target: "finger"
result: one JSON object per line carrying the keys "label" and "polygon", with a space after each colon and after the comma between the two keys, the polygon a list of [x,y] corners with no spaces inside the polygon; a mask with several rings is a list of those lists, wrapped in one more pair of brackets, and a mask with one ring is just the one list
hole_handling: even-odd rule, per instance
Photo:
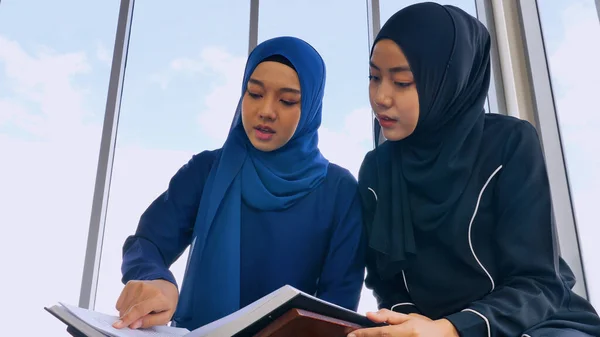
{"label": "finger", "polygon": [[401,324],[411,319],[412,317],[408,315],[401,313],[394,312],[387,309],[382,309],[377,312],[373,313],[367,313],[367,317],[371,320],[377,323],[381,323],[386,322],[393,325]]}
{"label": "finger", "polygon": [[141,327],[143,323],[143,317],[139,319],[134,322],[128,326],[132,329],[137,329]]}
{"label": "finger", "polygon": [[116,304],[116,308],[119,312],[121,317],[132,305],[136,298],[138,298],[139,290],[139,284],[135,283],[136,282],[129,281],[123,289],[118,299]]}
{"label": "finger", "polygon": [[129,289],[127,285],[126,285],[121,292],[119,296],[115,305],[115,308],[120,311],[124,304],[125,298],[128,297],[129,293]]}
{"label": "finger", "polygon": [[172,312],[171,310],[167,311],[164,311],[159,313],[146,315],[141,319],[141,323],[140,327],[143,328],[148,328],[154,326],[161,325],[165,325],[171,320]]}
{"label": "finger", "polygon": [[407,314],[411,317],[416,318],[422,320],[430,321],[432,320],[428,317],[420,314],[413,313],[409,313],[411,314]]}
{"label": "finger", "polygon": [[123,298],[120,304],[117,308],[120,317],[124,316],[131,308],[133,306],[139,303],[142,299],[138,297],[135,296],[132,291],[128,291]]}
{"label": "finger", "polygon": [[395,336],[402,337],[405,335],[398,335],[399,330],[400,332],[399,326],[384,326],[386,327],[369,328],[356,330],[350,333],[347,337],[372,337],[391,336]]}
{"label": "finger", "polygon": [[160,297],[155,297],[138,303],[133,306],[121,317],[119,321],[115,322],[115,326],[116,328],[128,326],[137,320],[148,314],[152,312],[160,312],[168,310],[168,304]]}
{"label": "finger", "polygon": [[386,320],[386,318],[381,315],[379,315],[375,312],[367,312],[366,315],[367,318],[372,321],[376,323],[384,323]]}

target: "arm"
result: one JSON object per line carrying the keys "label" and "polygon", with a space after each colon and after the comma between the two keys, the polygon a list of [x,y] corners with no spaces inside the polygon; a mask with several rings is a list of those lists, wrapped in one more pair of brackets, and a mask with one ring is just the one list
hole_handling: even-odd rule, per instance
{"label": "arm", "polygon": [[[387,309],[406,314],[415,313],[420,314],[420,312],[414,304],[404,286],[403,281],[393,280],[382,280],[377,272],[375,251],[367,247],[367,253],[366,264],[367,276],[365,280],[365,286],[372,290],[378,304],[378,309]],[[360,169],[359,176],[359,190],[361,198],[363,221],[367,230],[367,238],[371,232],[368,230],[371,226],[375,213],[377,202],[375,194],[373,191],[377,190],[377,170],[375,158],[375,151],[371,151],[366,156]]]}
{"label": "arm", "polygon": [[422,314],[413,302],[405,288],[403,282],[396,279],[393,281],[382,280],[376,270],[375,263],[374,252],[372,249],[368,249],[367,258],[367,276],[365,280],[365,286],[368,288],[373,290],[373,294],[377,301],[378,305],[378,309],[388,309],[398,313],[409,314]]}
{"label": "arm", "polygon": [[557,270],[558,251],[553,233],[553,225],[551,221],[551,205],[549,185],[544,160],[536,131],[529,123],[523,122],[514,128],[505,148],[503,167],[499,174],[495,189],[496,237],[495,256],[498,262],[499,277],[497,286],[491,293],[480,300],[474,302],[464,310],[447,317],[457,329],[461,337],[480,336],[519,336],[527,329],[549,318],[569,296],[569,290],[561,280]]}
{"label": "arm", "polygon": [[177,285],[174,276],[168,269],[180,256],[185,249],[189,245],[204,182],[210,168],[212,153],[204,152],[196,155],[171,178],[168,189],[155,200],[142,215],[135,234],[127,238],[123,247],[122,282],[126,283],[131,280],[148,280],[163,279]]}
{"label": "arm", "polygon": [[343,177],[337,190],[335,205],[335,222],[327,256],[321,274],[317,296],[322,299],[354,311],[358,308],[364,277],[365,261],[364,263],[365,247],[360,202],[356,187],[356,180],[349,174],[349,178]]}

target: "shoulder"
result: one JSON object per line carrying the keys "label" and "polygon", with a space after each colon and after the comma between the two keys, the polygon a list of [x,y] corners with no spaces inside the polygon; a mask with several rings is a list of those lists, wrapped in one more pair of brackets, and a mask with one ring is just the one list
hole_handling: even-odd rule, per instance
{"label": "shoulder", "polygon": [[357,185],[358,185],[357,180],[351,172],[347,169],[343,167],[333,163],[329,163],[327,172],[326,183],[328,189],[335,187],[345,189],[356,189]]}
{"label": "shoulder", "polygon": [[360,199],[358,188],[358,182],[355,176],[346,168],[330,162],[328,166],[327,176],[318,193],[317,202],[322,214],[332,214],[334,223],[338,223],[344,219],[349,220],[348,215],[352,218],[356,217],[360,218],[361,208],[356,206]]}
{"label": "shoulder", "polygon": [[357,180],[349,170],[333,163],[329,163],[326,177],[324,181],[320,186],[316,195],[318,202],[321,207],[331,207],[335,209],[346,208],[354,201],[358,191],[358,185]]}
{"label": "shoulder", "polygon": [[487,114],[484,131],[484,137],[488,140],[491,138],[497,139],[502,144],[510,146],[514,146],[514,142],[526,141],[529,142],[539,142],[538,134],[536,128],[529,122],[525,120],[510,116],[495,114]]}
{"label": "shoulder", "polygon": [[361,191],[370,187],[373,188],[377,185],[378,177],[380,173],[379,166],[386,167],[386,165],[391,159],[392,146],[390,142],[386,141],[366,154],[361,165],[358,178],[359,186]]}
{"label": "shoulder", "polygon": [[201,180],[205,178],[209,173],[213,165],[218,159],[221,153],[221,148],[216,150],[206,150],[195,154],[191,156],[185,164],[180,167],[173,178],[177,180]]}
{"label": "shoulder", "polygon": [[487,114],[484,130],[484,136],[482,140],[483,150],[495,153],[501,157],[501,161],[505,163],[515,156],[524,152],[532,155],[541,154],[541,146],[537,131],[535,127],[530,122],[514,117],[496,114]]}
{"label": "shoulder", "polygon": [[193,170],[197,169],[202,170],[210,169],[214,163],[218,160],[221,154],[221,149],[217,149],[215,150],[207,150],[194,154],[184,166],[189,168]]}

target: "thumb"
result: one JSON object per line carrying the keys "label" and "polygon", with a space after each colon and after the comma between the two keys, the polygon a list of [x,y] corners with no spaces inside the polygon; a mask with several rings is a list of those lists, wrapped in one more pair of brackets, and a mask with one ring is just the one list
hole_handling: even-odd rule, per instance
{"label": "thumb", "polygon": [[376,312],[371,312],[367,313],[367,317],[371,320],[376,323],[387,323],[392,325],[396,325],[401,324],[411,319],[412,317],[408,315],[401,313],[394,312],[387,309],[383,309]]}

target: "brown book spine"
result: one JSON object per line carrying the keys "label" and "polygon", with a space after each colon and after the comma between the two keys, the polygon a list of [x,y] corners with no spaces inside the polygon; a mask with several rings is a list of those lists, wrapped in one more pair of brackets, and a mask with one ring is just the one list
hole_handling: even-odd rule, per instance
{"label": "brown book spine", "polygon": [[258,333],[253,337],[344,337],[349,333],[357,329],[363,328],[362,326],[345,321],[303,310],[297,309],[291,309]]}

